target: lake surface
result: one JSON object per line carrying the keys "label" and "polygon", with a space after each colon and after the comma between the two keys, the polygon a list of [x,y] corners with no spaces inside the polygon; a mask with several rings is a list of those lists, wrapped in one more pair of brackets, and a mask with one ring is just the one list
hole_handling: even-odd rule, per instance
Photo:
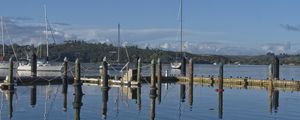
{"label": "lake surface", "polygon": [[[161,95],[154,98],[150,96],[150,89],[148,84],[142,84],[142,88],[112,87],[107,91],[107,96],[100,86],[92,85],[83,85],[82,90],[84,94],[81,101],[80,114],[76,115],[75,98],[74,85],[68,85],[68,90],[67,94],[62,94],[62,85],[47,85],[27,86],[15,86],[16,90],[12,93],[5,91],[1,91],[0,95],[0,120],[6,120],[11,118],[12,120],[29,119],[38,120],[42,119],[47,120],[71,120],[75,119],[77,115],[83,120],[107,119],[108,120],[141,120],[153,118],[159,120],[219,120],[217,119],[231,120],[300,120],[300,91],[281,91],[275,90],[270,93],[265,88],[255,89],[231,88],[225,87],[223,94],[216,92],[217,87],[212,87],[208,85],[201,85],[197,84],[193,85],[193,92],[190,91],[190,85],[172,84],[162,84]],[[225,76],[236,76],[249,77],[263,79],[267,77],[267,66],[261,65],[253,66],[243,65],[239,66],[231,65],[226,65],[224,68]],[[296,66],[281,66],[281,78],[290,79],[300,79],[300,67]],[[195,72],[196,76],[218,75],[218,66],[210,65],[195,65]],[[91,64],[85,64],[83,70],[83,75],[98,75],[99,73],[97,65]],[[169,74],[175,74],[179,71],[170,71],[168,65],[163,65],[163,71],[169,70]],[[149,67],[144,64],[143,74],[148,76]],[[6,75],[5,70],[0,70],[1,75]],[[10,107],[12,107],[12,116],[10,116]],[[107,109],[102,109],[106,107],[107,105]]]}
{"label": "lake surface", "polygon": [[[300,92],[280,91],[277,99],[278,105],[270,104],[270,99],[267,90],[225,88],[225,91],[222,96],[223,101],[220,101],[219,93],[215,91],[216,88],[206,86],[194,85],[193,94],[193,102],[191,103],[190,95],[188,86],[185,86],[185,91],[183,91],[183,85],[175,84],[163,85],[162,88],[161,101],[154,99],[155,113],[155,119],[162,120],[196,120],[200,119],[209,120],[216,120],[218,119],[231,120],[235,119],[240,120],[275,120],[285,120],[289,119],[294,120],[298,120],[300,116],[300,112],[299,108],[300,104]],[[44,86],[36,86],[36,101],[35,105],[31,105],[32,99],[31,94],[32,86],[17,86],[17,89],[13,95],[12,106],[13,104],[12,120],[28,119],[38,119],[61,120],[70,120],[74,119],[75,111],[73,108],[74,96],[74,88],[70,84],[68,87],[67,102],[67,106],[64,112],[64,95],[61,93],[62,85],[48,85]],[[136,95],[139,89],[138,88],[118,87],[113,87],[108,91],[108,95],[106,119],[111,120],[131,120],[150,119],[151,113],[151,100],[149,93],[149,86],[145,84],[141,89],[141,94],[140,98]],[[82,87],[84,95],[82,99],[82,103],[80,115],[81,119],[85,120],[104,119],[102,107],[103,107],[102,97],[103,93],[99,86],[90,86],[84,85]],[[7,95],[2,91],[1,100],[1,119],[5,120],[9,119],[9,109]]]}

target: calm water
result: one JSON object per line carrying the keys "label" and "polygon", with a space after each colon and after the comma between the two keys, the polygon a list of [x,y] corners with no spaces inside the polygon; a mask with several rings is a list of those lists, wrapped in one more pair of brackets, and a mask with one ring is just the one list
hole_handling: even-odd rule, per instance
{"label": "calm water", "polygon": [[[84,95],[82,99],[82,105],[80,109],[80,116],[82,120],[106,119],[111,120],[132,120],[149,119],[154,116],[155,119],[162,120],[215,120],[219,119],[230,120],[254,120],[296,120],[300,119],[300,91],[274,91],[271,97],[266,89],[252,89],[226,88],[223,94],[216,93],[216,88],[205,85],[193,85],[193,97],[190,97],[190,87],[187,85],[173,84],[163,84],[160,97],[150,98],[149,94],[150,90],[148,84],[143,84],[141,88],[113,87],[109,89],[107,98],[102,94],[104,93],[99,86],[90,85],[83,85],[82,88]],[[10,103],[12,103],[12,120],[26,119],[65,120],[74,120],[76,113],[73,105],[74,99],[74,86],[68,85],[68,94],[62,94],[62,85],[40,85],[36,87],[36,95],[33,94],[34,86],[14,86],[16,87],[11,100],[7,91],[1,91],[0,110],[0,120],[6,120],[10,118]],[[246,76],[254,78],[265,79],[267,76],[267,66],[262,65],[256,66],[250,66],[242,65],[240,66],[226,65],[224,70],[227,77],[232,76]],[[281,66],[281,77],[287,79],[300,79],[300,67],[296,66]],[[218,75],[218,66],[210,65],[195,65],[195,73],[197,76],[206,75]],[[91,64],[85,64],[83,68],[83,75],[98,75],[97,65]],[[144,75],[148,74],[149,70],[148,66],[144,64]],[[61,75],[55,72],[53,73],[40,73],[40,75]],[[5,70],[0,70],[0,75],[4,76],[7,74]],[[170,68],[168,65],[163,65],[163,72]],[[64,95],[66,95],[66,106],[64,109]],[[179,71],[170,71],[169,74],[175,74]],[[104,108],[106,102],[107,107],[107,113]],[[22,73],[22,75],[30,75],[30,73]],[[73,75],[71,71],[69,75]]]}
{"label": "calm water", "polygon": [[[279,91],[278,103],[278,107],[275,105],[270,106],[270,101],[268,93],[266,90],[244,89],[234,89],[225,88],[225,92],[223,94],[223,101],[219,101],[221,96],[215,91],[216,88],[205,86],[194,85],[193,102],[190,102],[189,86],[185,86],[186,90],[183,92],[182,85],[176,84],[170,84],[168,85],[162,85],[162,91],[160,104],[157,98],[155,100],[155,119],[169,120],[180,119],[184,120],[193,119],[193,120],[204,119],[208,120],[219,119],[231,120],[233,119],[254,120],[252,119],[269,120],[279,119],[283,120],[290,119],[298,120],[300,116],[300,96],[299,92]],[[38,119],[61,120],[70,120],[74,119],[74,110],[73,108],[74,94],[73,86],[69,85],[67,97],[67,107],[65,112],[63,107],[64,95],[61,93],[62,85],[48,85],[46,86],[37,86],[36,102],[35,106],[31,104],[31,90],[32,86],[17,86],[12,102],[13,108],[12,119],[16,120],[23,119]],[[135,88],[120,87],[120,88],[113,87],[108,91],[107,112],[106,119],[110,120],[121,119],[119,120],[150,119],[151,113],[151,101],[149,94],[149,85],[143,85],[141,89],[141,96],[140,98],[136,95],[139,89]],[[82,120],[89,119],[103,119],[102,100],[102,92],[100,86],[90,86],[84,85],[82,88],[85,95],[83,96],[80,116]],[[5,92],[2,92],[1,99],[1,119],[5,120],[9,119],[8,101]],[[138,104],[139,98],[141,102]]]}

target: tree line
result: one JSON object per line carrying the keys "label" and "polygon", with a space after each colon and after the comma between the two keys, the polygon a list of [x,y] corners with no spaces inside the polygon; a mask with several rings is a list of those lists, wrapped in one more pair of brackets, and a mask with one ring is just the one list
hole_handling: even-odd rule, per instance
{"label": "tree line", "polygon": [[[49,61],[62,62],[65,56],[71,61],[75,61],[76,58],[78,58],[83,62],[101,62],[104,57],[110,62],[116,62],[117,58],[117,54],[118,48],[110,44],[100,43],[89,43],[82,40],[70,40],[60,44],[49,44]],[[250,64],[254,65],[269,64],[272,60],[275,55],[271,53],[267,53],[266,55],[248,56],[242,55],[202,55],[187,53],[184,54],[189,58],[193,58],[194,63],[209,64],[224,62],[228,64]],[[163,63],[169,63],[175,61],[180,54],[179,52],[169,51],[153,48],[148,48],[142,49],[137,46],[128,46],[124,47],[120,47],[120,62],[125,63],[129,61],[134,63],[138,57],[142,58],[142,62],[149,62],[153,59],[160,58]],[[18,59],[25,58],[32,55],[33,52],[37,54],[38,57],[46,57],[46,46],[45,44],[37,46],[29,45],[20,45],[15,44],[11,45],[5,45],[6,50],[5,51],[6,54],[5,59],[8,60],[10,56],[14,56],[13,47]],[[280,59],[280,63],[283,64],[300,65],[300,55],[295,55],[281,54],[276,56]],[[2,50],[2,46],[0,46],[0,50]]]}

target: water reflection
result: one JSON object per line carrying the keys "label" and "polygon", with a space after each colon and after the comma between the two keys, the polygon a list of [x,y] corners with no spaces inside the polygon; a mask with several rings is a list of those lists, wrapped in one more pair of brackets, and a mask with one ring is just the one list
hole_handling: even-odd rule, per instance
{"label": "water reflection", "polygon": [[223,117],[223,92],[219,92],[218,95],[218,115],[219,119],[222,119]]}
{"label": "water reflection", "polygon": [[12,105],[13,100],[14,90],[9,90],[7,91],[8,95],[8,108],[9,114],[9,118],[12,118],[13,114],[13,103]]}
{"label": "water reflection", "polygon": [[74,92],[75,90],[74,97],[73,105],[74,113],[74,120],[80,120],[80,111],[82,104],[83,106],[82,101],[83,94],[82,91],[82,85],[81,81],[79,81],[75,80],[74,85]]}
{"label": "water reflection", "polygon": [[150,120],[154,120],[155,118],[155,105],[156,95],[150,95]]}
{"label": "water reflection", "polygon": [[31,99],[30,105],[34,108],[36,104],[36,98],[37,100],[36,91],[36,85],[34,84],[32,84],[31,89],[31,93],[30,97],[31,95],[30,99],[31,97],[30,101]]}
{"label": "water reflection", "polygon": [[269,112],[272,113],[274,108],[276,114],[277,111],[279,106],[279,91],[277,90],[270,90],[269,93]]}
{"label": "water reflection", "polygon": [[[88,93],[84,100],[80,94],[80,88],[76,90],[76,88],[80,86],[75,86],[73,97],[73,89],[69,89],[69,98],[69,106],[72,101],[72,106],[67,109],[67,94],[62,95],[59,90],[56,100],[54,97],[49,109],[47,109],[49,113],[48,119],[53,119],[58,116],[62,116],[59,120],[66,119],[73,119],[77,120],[82,119],[144,119],[205,119],[224,119],[222,118],[230,119],[237,114],[239,114],[238,119],[249,117],[257,119],[265,119],[276,116],[274,115],[276,114],[269,114],[269,105],[271,109],[271,112],[278,112],[279,104],[279,90],[273,90],[270,99],[267,94],[261,90],[254,90],[250,89],[246,90],[227,90],[225,96],[231,101],[225,101],[225,104],[235,104],[235,106],[226,106],[226,110],[223,114],[223,93],[219,92],[217,96],[214,88],[206,87],[208,86],[200,87],[199,85],[189,86],[174,84],[170,84],[169,91],[162,89],[163,96],[162,102],[159,106],[156,102],[158,96],[151,95],[142,99],[142,95],[149,95],[149,86],[143,84],[143,88],[139,87],[134,88],[126,87],[111,88],[108,90],[103,90],[101,91],[99,86],[82,86],[82,89]],[[36,112],[44,110],[43,102],[39,102],[36,100],[43,101],[44,94],[37,94],[40,90],[40,86],[34,84],[30,86],[18,86],[18,92],[10,95],[8,91],[5,92],[7,100],[5,99],[2,115],[3,119],[8,119],[13,116],[13,119],[26,119],[25,113],[33,117],[30,119],[43,119],[43,114]],[[245,103],[254,104],[249,107],[260,112],[253,111],[254,116],[247,116],[249,108]],[[115,100],[120,94],[118,93],[124,93],[124,102],[117,103]],[[290,114],[281,111],[280,113],[275,115],[279,117],[294,118],[294,116],[290,117],[286,117]],[[296,111],[295,107],[285,106],[285,107],[289,108],[288,113]],[[289,97],[290,92],[282,92],[280,96]],[[296,100],[298,99],[299,95],[293,93],[292,97]],[[242,110],[234,111],[229,111],[232,109],[236,110],[237,106],[246,106],[244,107],[238,108]],[[62,99],[64,102],[64,112],[60,109],[62,106]],[[34,109],[29,106],[29,101],[31,105],[36,104]],[[287,102],[282,99],[282,107]],[[120,110],[112,109],[117,106],[119,106]],[[197,91],[197,94],[193,94],[193,90]],[[125,98],[129,100],[126,104],[125,102]],[[17,94],[19,96],[14,98],[12,97]],[[13,99],[16,101],[16,99],[21,101],[13,102]],[[251,96],[255,92],[255,97]],[[142,102],[146,102],[142,107]],[[84,103],[84,107],[81,107],[82,103]],[[247,93],[251,93],[246,96],[244,95]],[[108,100],[113,101],[114,102],[108,102]],[[159,114],[155,114],[157,110]],[[293,104],[298,105],[298,103],[294,103]],[[267,105],[268,107],[262,108]],[[267,101],[270,100],[270,104]],[[25,110],[20,112],[19,110]]]}
{"label": "water reflection", "polygon": [[189,84],[189,103],[190,109],[192,112],[193,100],[193,84]]}
{"label": "water reflection", "polygon": [[185,102],[186,94],[186,85],[182,84],[180,86],[180,102]]}
{"label": "water reflection", "polygon": [[105,119],[107,118],[107,109],[108,95],[108,91],[110,90],[106,89],[102,89],[102,118]]}
{"label": "water reflection", "polygon": [[142,103],[141,100],[141,87],[138,87],[137,90],[137,100],[136,104],[137,102],[137,107],[140,112],[141,110],[141,106],[142,108],[141,103]]}

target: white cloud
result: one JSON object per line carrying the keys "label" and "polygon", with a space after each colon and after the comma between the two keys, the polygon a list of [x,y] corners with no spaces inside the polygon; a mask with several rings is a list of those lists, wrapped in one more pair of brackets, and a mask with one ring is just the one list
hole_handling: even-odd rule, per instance
{"label": "white cloud", "polygon": [[[192,30],[185,29],[183,34],[184,40],[183,46],[185,51],[200,54],[220,54],[239,55],[237,54],[249,55],[264,54],[268,52],[281,53],[299,53],[300,50],[298,48],[292,49],[291,44],[289,43],[271,43],[262,45],[250,46],[242,46],[238,44],[233,45],[230,41],[224,41],[220,40],[225,33],[223,32],[200,32]],[[180,47],[179,34],[178,29],[166,28],[155,28],[133,29],[121,29],[121,42],[122,46],[137,45],[142,48],[159,48],[167,50],[179,51]],[[112,44],[117,45],[117,38],[118,32],[117,28],[106,29],[96,28],[88,28],[78,27],[63,23],[56,23],[54,27],[51,28],[55,31],[52,32],[55,39],[56,43],[61,43],[65,40],[85,40],[92,43],[101,43]],[[45,43],[45,29],[42,24],[34,23],[30,23],[30,19],[20,18],[13,18],[5,17],[4,21],[7,27],[6,31],[7,30],[12,38],[14,43],[23,45],[38,44]],[[5,39],[7,44],[10,43],[6,35]],[[50,42],[53,42],[51,34],[49,36]],[[207,41],[206,38],[211,38]],[[215,37],[220,35],[221,37]],[[47,32],[50,34],[50,31]]]}

